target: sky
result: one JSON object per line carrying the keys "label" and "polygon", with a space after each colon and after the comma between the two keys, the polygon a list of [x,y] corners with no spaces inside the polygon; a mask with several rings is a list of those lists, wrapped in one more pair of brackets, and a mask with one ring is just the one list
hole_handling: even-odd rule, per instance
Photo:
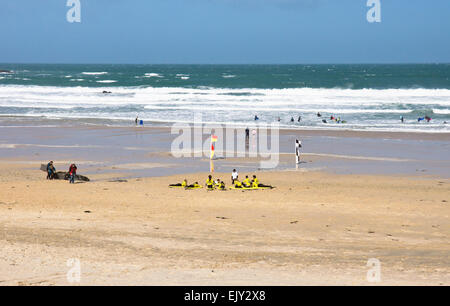
{"label": "sky", "polygon": [[7,63],[125,63],[148,64],[279,64],[344,63],[450,63],[450,0],[381,0],[381,23],[371,23],[367,22],[367,0],[81,0],[81,23],[69,23],[65,17],[70,8],[66,6],[67,0],[0,0],[0,62]]}

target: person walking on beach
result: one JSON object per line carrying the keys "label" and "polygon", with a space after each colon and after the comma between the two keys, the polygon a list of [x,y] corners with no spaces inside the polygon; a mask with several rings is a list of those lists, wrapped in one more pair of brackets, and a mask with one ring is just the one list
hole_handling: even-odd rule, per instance
{"label": "person walking on beach", "polygon": [[75,164],[71,164],[69,170],[69,183],[72,183],[73,184],[75,179],[77,168]]}
{"label": "person walking on beach", "polygon": [[233,169],[231,177],[232,184],[232,186],[237,179],[238,181],[238,171],[237,173],[236,169]]}

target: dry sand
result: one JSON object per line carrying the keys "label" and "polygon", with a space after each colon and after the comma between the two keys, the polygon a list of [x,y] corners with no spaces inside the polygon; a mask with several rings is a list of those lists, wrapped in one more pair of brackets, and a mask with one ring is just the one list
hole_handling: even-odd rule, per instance
{"label": "dry sand", "polygon": [[[168,189],[168,184],[187,178],[190,182],[196,180],[204,184],[206,173],[129,180],[125,182],[110,182],[114,174],[93,177],[97,181],[70,185],[65,181],[45,181],[45,173],[38,171],[39,165],[0,163],[0,285],[70,285],[67,279],[69,258],[79,259],[81,264],[81,281],[82,285],[373,285],[366,280],[368,258],[377,258],[381,263],[381,285],[450,285],[450,180],[430,177],[410,178],[395,176],[333,175],[323,172],[290,171],[257,173],[260,181],[277,186],[275,190],[241,191],[219,191]],[[230,174],[216,174],[228,183]]]}

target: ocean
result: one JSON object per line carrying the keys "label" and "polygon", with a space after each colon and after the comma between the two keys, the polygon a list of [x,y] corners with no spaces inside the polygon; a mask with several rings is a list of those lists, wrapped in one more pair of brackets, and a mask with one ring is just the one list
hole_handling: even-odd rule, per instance
{"label": "ocean", "polygon": [[[260,122],[271,123],[280,121],[280,127],[294,129],[326,129],[431,132],[450,132],[450,64],[372,65],[74,65],[38,64],[0,64],[0,83],[0,126],[52,126],[69,125],[132,126],[137,115],[148,126],[169,126],[175,122],[193,122],[195,114],[202,114],[203,122],[245,126],[253,122],[256,114]],[[331,116],[340,118],[340,122],[329,120]],[[431,121],[417,119],[429,116]]]}

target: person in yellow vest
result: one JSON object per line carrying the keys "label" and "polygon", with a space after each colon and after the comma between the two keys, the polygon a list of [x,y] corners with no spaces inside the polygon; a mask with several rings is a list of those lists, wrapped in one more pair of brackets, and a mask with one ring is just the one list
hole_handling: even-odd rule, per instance
{"label": "person in yellow vest", "polygon": [[185,178],[182,183],[172,184],[169,185],[169,187],[180,187],[185,188],[187,185],[187,181]]}
{"label": "person in yellow vest", "polygon": [[237,188],[243,188],[243,186],[241,182],[237,179],[235,179],[234,182],[234,187]]}
{"label": "person in yellow vest", "polygon": [[214,182],[211,175],[209,175],[207,181],[206,179],[206,184],[205,184],[208,189],[214,189]]}
{"label": "person in yellow vest", "polygon": [[193,189],[202,188],[202,186],[198,184],[198,182],[193,183],[195,184],[188,185],[184,188],[187,189]]}
{"label": "person in yellow vest", "polygon": [[219,188],[221,184],[221,180],[220,179],[216,179],[218,180],[214,181],[214,186],[217,188]]}
{"label": "person in yellow vest", "polygon": [[225,185],[226,184],[222,181],[221,180],[219,187],[218,185],[219,190],[226,190]]}
{"label": "person in yellow vest", "polygon": [[256,177],[256,175],[253,175],[252,186],[254,188],[258,188],[259,186],[259,181]]}
{"label": "person in yellow vest", "polygon": [[242,183],[244,187],[248,188],[252,186],[252,185],[249,178],[247,177],[249,176],[246,176]]}
{"label": "person in yellow vest", "polygon": [[259,182],[259,181],[256,177],[256,175],[253,175],[252,186],[254,188],[266,188],[273,189],[274,187],[270,185],[266,185]]}

